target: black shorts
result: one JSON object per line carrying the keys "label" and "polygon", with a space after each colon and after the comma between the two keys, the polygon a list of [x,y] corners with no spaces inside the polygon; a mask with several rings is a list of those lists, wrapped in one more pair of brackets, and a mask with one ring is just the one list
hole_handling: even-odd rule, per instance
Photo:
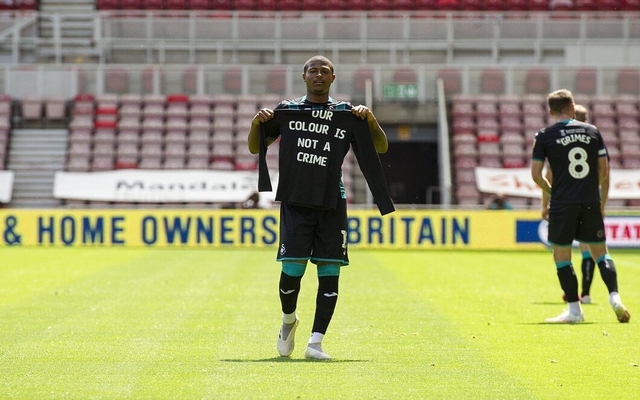
{"label": "black shorts", "polygon": [[605,234],[603,217],[598,203],[580,204],[562,204],[554,206],[552,202],[549,212],[549,226],[548,239],[550,243],[562,246],[571,245],[574,239],[586,243],[603,243],[606,239]]}
{"label": "black shorts", "polygon": [[323,262],[336,263],[343,266],[349,264],[347,246],[347,221],[346,200],[339,199],[337,209],[321,209],[285,203],[280,204],[280,239],[276,261],[310,260],[314,263]]}

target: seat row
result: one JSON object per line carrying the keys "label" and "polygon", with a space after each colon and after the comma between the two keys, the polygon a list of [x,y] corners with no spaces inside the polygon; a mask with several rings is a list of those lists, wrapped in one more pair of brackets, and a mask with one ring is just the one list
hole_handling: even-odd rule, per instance
{"label": "seat row", "polygon": [[[477,205],[486,203],[488,197],[477,190],[474,171],[477,166],[500,168],[522,168],[529,165],[534,136],[540,129],[553,123],[553,119],[547,114],[544,95],[498,96],[486,94],[475,96],[453,96],[449,111],[451,126],[451,146],[456,199],[459,204]],[[609,153],[611,168],[640,169],[640,114],[638,110],[640,98],[636,96],[590,96],[578,95],[575,102],[585,105],[589,112],[589,121],[597,115],[597,125],[602,134]],[[513,202],[519,206],[537,205],[537,201],[524,198],[514,198]],[[635,201],[616,200],[609,203],[613,206],[637,205]],[[597,112],[606,113],[606,117]]]}
{"label": "seat row", "polygon": [[40,4],[40,0],[2,0],[0,3],[0,12],[5,11],[15,10],[22,11],[35,11],[39,9]]}
{"label": "seat row", "polygon": [[469,0],[315,0],[298,1],[294,0],[134,0],[98,0],[95,7],[99,10],[212,10],[235,11],[385,11],[517,11],[638,11],[638,3],[634,0],[489,0],[485,1]]}
{"label": "seat row", "polygon": [[[502,94],[506,92],[507,84],[507,72],[502,68],[489,67],[482,70],[479,77],[479,93],[486,94]],[[526,71],[524,78],[524,93],[545,94],[550,93],[552,80],[550,70],[545,68],[534,68]],[[638,95],[640,91],[640,71],[635,68],[622,68],[615,74],[615,94],[625,94]],[[585,68],[578,68],[573,75],[573,84],[574,92],[583,95],[594,95],[598,93],[597,78],[597,72],[595,68]],[[445,91],[450,94],[460,93],[462,86],[462,77],[460,71],[455,69],[442,69],[437,76],[443,80]]]}
{"label": "seat row", "polygon": [[[193,169],[236,170],[257,170],[257,156],[248,152],[247,135],[252,119],[260,105],[272,107],[279,101],[279,97],[269,96],[197,95],[172,94],[166,95],[108,94],[96,96],[86,93],[75,96],[70,107],[72,116],[69,129],[66,170],[76,172],[101,171],[120,169]],[[353,193],[353,161],[349,156],[345,163],[344,180],[347,192]],[[268,150],[267,163],[271,170],[278,171],[278,145],[276,141]]]}

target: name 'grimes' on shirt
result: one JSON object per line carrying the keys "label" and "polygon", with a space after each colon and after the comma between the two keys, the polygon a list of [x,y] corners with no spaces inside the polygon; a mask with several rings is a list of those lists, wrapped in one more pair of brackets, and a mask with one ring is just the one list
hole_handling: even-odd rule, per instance
{"label": "name 'grimes' on shirt", "polygon": [[586,132],[585,128],[575,128],[569,129],[561,130],[562,137],[556,139],[556,143],[566,146],[572,143],[579,142],[586,143],[584,144],[589,144],[592,138]]}
{"label": "name 'grimes' on shirt", "polygon": [[[289,130],[321,134],[322,135],[329,135],[330,126],[323,123],[302,121],[298,120],[291,120],[289,123]],[[327,156],[315,154],[304,151],[299,151],[296,155],[296,160],[305,163],[318,165],[326,167],[328,162]],[[321,151],[331,152],[331,145],[328,141],[322,145],[318,139],[314,139],[299,137],[297,141],[298,148],[319,150],[319,143],[322,147]],[[311,117],[331,121],[334,112],[327,110],[314,110]],[[346,130],[337,127],[333,137],[340,139],[344,139]]]}

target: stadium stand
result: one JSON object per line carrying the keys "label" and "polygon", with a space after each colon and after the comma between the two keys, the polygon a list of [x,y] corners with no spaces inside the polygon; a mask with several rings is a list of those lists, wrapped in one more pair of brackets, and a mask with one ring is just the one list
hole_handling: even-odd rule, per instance
{"label": "stadium stand", "polygon": [[[255,157],[244,153],[248,119],[262,103],[273,108],[281,98],[304,90],[297,68],[309,49],[334,37],[330,51],[342,65],[334,88],[359,100],[364,99],[364,81],[372,79],[376,107],[383,106],[382,87],[389,83],[418,85],[422,101],[436,97],[435,80],[442,77],[450,109],[451,142],[456,184],[474,184],[472,168],[477,165],[525,167],[535,131],[549,122],[543,97],[554,86],[570,87],[589,108],[592,116],[608,140],[613,165],[624,168],[637,163],[639,73],[631,46],[639,33],[636,21],[614,10],[639,11],[637,0],[496,0],[481,2],[462,0],[408,0],[275,2],[271,0],[169,0],[163,1],[97,0],[96,9],[136,11],[134,19],[130,13],[104,13],[98,16],[104,35],[99,66],[82,65],[83,83],[61,96],[69,101],[67,114],[69,130],[68,170],[103,170],[110,167],[165,168],[171,167],[241,169],[255,169]],[[31,99],[22,88],[15,121],[43,128],[56,118],[47,101],[61,94],[45,92]],[[590,39],[618,45],[629,60],[612,65],[592,65]],[[586,59],[577,66],[559,63],[570,43],[575,43],[575,53]],[[466,189],[459,191],[468,202],[483,202],[483,196]],[[311,33],[304,46],[297,42],[301,26]],[[210,30],[215,30],[216,46],[201,45],[212,40]],[[271,32],[282,35],[276,47],[272,43]],[[9,81],[15,67],[6,66]],[[267,12],[254,20],[256,9]],[[561,32],[552,42],[545,36]],[[215,12],[189,14],[194,9]],[[252,28],[267,35],[255,37]],[[333,13],[313,14],[323,9]],[[278,15],[275,11],[296,11]],[[194,18],[173,18],[178,14]],[[44,71],[54,67],[38,65]],[[191,29],[183,29],[188,19]]]}
{"label": "stadium stand", "polygon": [[[339,11],[343,10],[354,11],[466,11],[474,12],[483,11],[493,12],[516,11],[552,11],[556,12],[577,11],[581,12],[614,11],[637,11],[639,6],[637,0],[497,0],[490,0],[482,2],[473,0],[357,0],[340,1],[332,0],[326,1],[312,0],[304,2],[289,0],[277,2],[272,0],[136,0],[97,0],[95,9],[102,10],[180,10],[253,11],[257,10],[266,11]],[[16,0],[3,3],[0,9],[38,10],[38,1],[32,0]]]}
{"label": "stadium stand", "polygon": [[[548,123],[546,119],[544,105],[544,95],[512,96],[500,96],[496,97],[500,125],[500,129],[495,129],[494,120],[496,114],[493,97],[484,94],[479,96],[457,95],[452,97],[450,111],[452,131],[451,142],[453,158],[455,190],[458,204],[473,205],[483,204],[487,197],[471,189],[475,183],[475,178],[471,171],[478,165],[507,168],[521,168],[527,166],[533,134]],[[581,97],[581,103],[590,106],[591,115],[604,137],[610,154],[612,168],[638,168],[640,164],[640,124],[638,120],[638,97],[626,95],[612,96],[595,95]],[[517,200],[516,205],[522,207],[535,206],[535,202]],[[612,206],[624,206],[636,203],[622,201],[613,201]]]}

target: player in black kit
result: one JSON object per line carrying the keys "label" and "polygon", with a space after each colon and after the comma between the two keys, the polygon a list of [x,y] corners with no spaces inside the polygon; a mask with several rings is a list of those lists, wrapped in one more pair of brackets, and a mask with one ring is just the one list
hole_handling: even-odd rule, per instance
{"label": "player in black kit", "polygon": [[[547,99],[550,114],[557,120],[555,124],[543,129],[536,134],[533,150],[531,169],[532,178],[550,197],[548,239],[551,246],[560,284],[566,296],[569,308],[556,317],[547,319],[548,323],[573,323],[585,321],[579,299],[577,278],[571,261],[573,240],[577,240],[587,244],[610,294],[610,302],[619,322],[629,322],[630,314],[622,302],[618,291],[616,267],[607,250],[603,218],[604,204],[601,200],[599,188],[607,176],[608,166],[607,151],[600,132],[595,126],[575,120],[574,99],[570,91],[563,89],[550,93]],[[553,187],[543,175],[543,167],[546,159],[553,175]]]}
{"label": "player in black kit", "polygon": [[260,154],[259,190],[271,190],[265,158],[268,146],[279,138],[279,178],[276,200],[280,201],[280,235],[277,260],[283,264],[279,284],[279,293],[283,316],[277,344],[279,355],[289,357],[294,349],[295,332],[299,322],[296,310],[301,283],[308,261],[317,265],[318,285],[315,313],[311,335],[305,353],[305,358],[326,360],[331,358],[322,348],[322,342],[337,304],[340,269],[349,263],[347,248],[347,214],[346,197],[341,178],[341,164],[349,148],[353,148],[382,215],[395,210],[388,193],[378,154],[386,152],[388,145],[387,136],[368,107],[337,101],[328,95],[335,76],[333,63],[324,56],[314,56],[304,64],[302,79],[306,82],[307,94],[301,98],[281,101],[275,109],[262,108],[253,119],[248,140],[249,151],[254,154]]}

